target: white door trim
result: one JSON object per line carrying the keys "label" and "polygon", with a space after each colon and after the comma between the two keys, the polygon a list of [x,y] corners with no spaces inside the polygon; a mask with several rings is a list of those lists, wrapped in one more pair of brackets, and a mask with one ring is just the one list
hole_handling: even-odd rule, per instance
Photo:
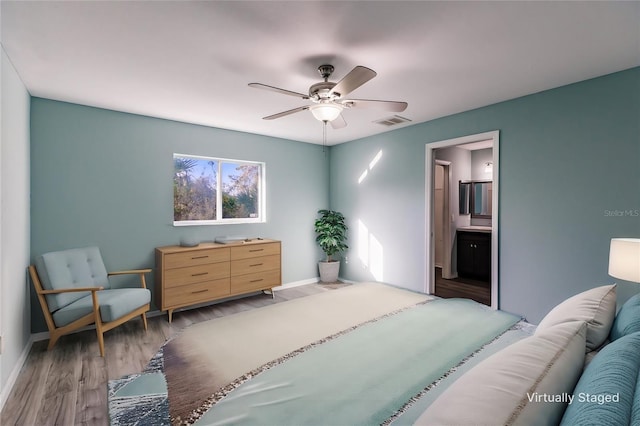
{"label": "white door trim", "polygon": [[498,256],[499,250],[499,240],[498,236],[499,220],[499,130],[460,137],[426,144],[425,187],[426,234],[425,239],[426,265],[424,291],[428,294],[433,294],[435,290],[434,269],[435,261],[433,233],[434,226],[433,219],[434,193],[433,189],[434,185],[435,158],[434,153],[435,149],[488,140],[493,140],[493,151],[492,155],[493,163],[492,219],[492,263],[491,286],[491,306],[494,310],[499,308],[498,288],[499,272],[499,260]]}
{"label": "white door trim", "polygon": [[[448,194],[444,197],[443,206],[443,235],[446,236],[443,240],[443,257],[442,276],[445,278],[451,278],[451,256],[452,244],[450,236],[451,234],[451,204],[449,195],[451,190],[451,178],[452,174],[451,169],[451,161],[437,160],[436,158],[435,163],[444,167],[445,174],[444,181],[444,194]],[[434,261],[434,267],[435,265],[435,259]]]}

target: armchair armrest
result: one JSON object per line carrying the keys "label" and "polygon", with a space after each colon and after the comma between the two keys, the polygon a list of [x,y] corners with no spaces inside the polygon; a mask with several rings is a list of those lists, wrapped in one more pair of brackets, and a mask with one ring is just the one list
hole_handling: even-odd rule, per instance
{"label": "armchair armrest", "polygon": [[74,292],[85,292],[89,291],[94,292],[99,291],[104,289],[104,287],[80,287],[76,288],[55,289],[49,290],[42,290],[37,293],[42,294],[54,294]]}
{"label": "armchair armrest", "polygon": [[147,269],[128,270],[108,272],[108,275],[115,275],[134,274],[149,273],[153,270],[149,268]]}
{"label": "armchair armrest", "polygon": [[140,278],[141,283],[141,287],[146,289],[146,282],[144,274],[149,273],[153,270],[149,268],[147,269],[127,270],[110,272],[109,271],[108,276],[119,275],[134,274],[138,274]]}

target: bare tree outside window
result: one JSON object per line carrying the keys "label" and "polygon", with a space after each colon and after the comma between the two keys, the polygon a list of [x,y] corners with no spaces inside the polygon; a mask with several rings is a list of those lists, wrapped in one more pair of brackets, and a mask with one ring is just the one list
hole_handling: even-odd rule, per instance
{"label": "bare tree outside window", "polygon": [[203,157],[178,154],[174,154],[174,225],[260,222],[264,222],[264,185],[264,163]]}

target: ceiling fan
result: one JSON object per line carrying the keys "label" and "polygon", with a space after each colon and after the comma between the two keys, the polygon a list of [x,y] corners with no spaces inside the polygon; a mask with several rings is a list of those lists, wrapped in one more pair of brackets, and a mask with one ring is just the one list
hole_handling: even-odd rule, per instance
{"label": "ceiling fan", "polygon": [[376,76],[376,72],[364,66],[357,66],[337,83],[327,81],[335,69],[332,65],[326,64],[318,67],[318,71],[324,80],[311,86],[308,94],[309,95],[259,83],[249,83],[250,87],[267,90],[312,101],[311,105],[303,106],[264,117],[265,121],[282,117],[309,109],[317,120],[330,123],[334,129],[342,128],[347,125],[341,113],[344,109],[355,108],[376,108],[393,112],[403,112],[408,106],[407,102],[361,99],[350,99],[345,97],[350,93]]}

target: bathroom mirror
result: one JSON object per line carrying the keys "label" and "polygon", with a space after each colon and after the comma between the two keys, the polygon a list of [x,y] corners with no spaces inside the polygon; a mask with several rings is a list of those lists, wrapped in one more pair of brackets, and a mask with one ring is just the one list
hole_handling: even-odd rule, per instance
{"label": "bathroom mirror", "polygon": [[471,196],[471,218],[492,218],[492,181],[472,181]]}
{"label": "bathroom mirror", "polygon": [[466,215],[470,214],[469,208],[470,206],[471,182],[459,181],[459,215]]}

